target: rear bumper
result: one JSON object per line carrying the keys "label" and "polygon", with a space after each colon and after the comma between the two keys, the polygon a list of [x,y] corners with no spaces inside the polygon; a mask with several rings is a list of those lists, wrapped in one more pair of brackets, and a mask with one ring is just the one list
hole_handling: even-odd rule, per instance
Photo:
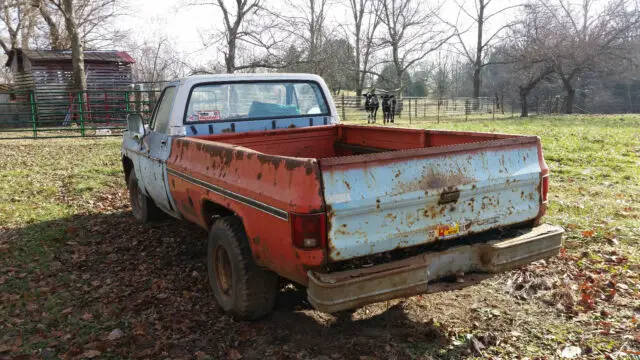
{"label": "rear bumper", "polygon": [[[327,274],[309,271],[308,299],[316,309],[326,312],[334,312],[354,308],[371,303],[395,298],[456,289],[471,285],[489,277],[494,273],[500,272],[541,259],[556,255],[561,247],[563,228],[545,224],[536,227],[519,236],[470,245],[457,246],[443,251],[425,253],[414,257],[361,269],[351,270]],[[464,283],[437,283],[435,280],[465,272]]]}

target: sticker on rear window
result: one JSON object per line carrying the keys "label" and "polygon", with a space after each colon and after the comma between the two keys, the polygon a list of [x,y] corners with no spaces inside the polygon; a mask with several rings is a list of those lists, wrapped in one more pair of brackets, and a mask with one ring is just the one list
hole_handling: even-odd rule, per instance
{"label": "sticker on rear window", "polygon": [[197,114],[197,120],[200,121],[211,121],[220,120],[220,111],[218,110],[208,110],[206,111],[198,111]]}

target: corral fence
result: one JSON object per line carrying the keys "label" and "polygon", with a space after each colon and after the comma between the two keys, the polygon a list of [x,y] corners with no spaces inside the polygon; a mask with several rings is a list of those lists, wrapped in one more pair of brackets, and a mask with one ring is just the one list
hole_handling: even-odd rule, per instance
{"label": "corral fence", "polygon": [[[47,91],[14,91],[0,92],[0,139],[113,136],[121,135],[126,126],[127,115],[131,113],[141,113],[146,120],[151,114],[164,84],[139,84],[127,90]],[[397,99],[395,121],[404,124],[447,121],[468,121],[473,120],[507,118],[519,115],[519,104],[510,99],[482,98],[448,98],[405,97]],[[334,101],[343,122],[367,123],[367,113],[364,108],[364,98],[355,96],[334,95]],[[383,112],[380,106],[377,116],[377,123],[383,123]]]}
{"label": "corral fence", "polygon": [[126,126],[126,118],[129,113],[139,113],[148,118],[152,112],[161,90],[132,90],[98,90],[76,91],[18,91],[0,92],[0,139],[39,138],[76,137],[121,135]]}
{"label": "corral fence", "polygon": [[[506,118],[520,115],[516,103],[510,99],[499,99],[487,97],[475,98],[440,98],[418,97],[404,97],[396,99],[395,118],[404,122],[439,122],[444,119],[448,121],[455,120],[468,120],[494,118]],[[338,95],[334,98],[341,120],[347,122],[367,122],[368,114],[364,107],[364,97]],[[376,122],[382,123],[383,115],[382,105],[377,112]]]}

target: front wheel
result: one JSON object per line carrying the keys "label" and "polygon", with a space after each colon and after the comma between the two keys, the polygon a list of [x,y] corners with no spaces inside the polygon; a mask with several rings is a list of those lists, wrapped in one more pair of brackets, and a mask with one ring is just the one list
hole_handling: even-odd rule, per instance
{"label": "front wheel", "polygon": [[208,245],[208,274],[211,287],[217,302],[223,310],[233,315],[238,320],[254,320],[267,315],[273,310],[278,289],[278,276],[273,272],[260,268],[255,263],[246,236],[242,222],[238,217],[232,216],[216,220],[210,230]]}
{"label": "front wheel", "polygon": [[163,213],[143,191],[139,187],[137,178],[134,169],[131,169],[127,185],[129,191],[130,203],[132,208],[132,212],[135,218],[140,222],[147,223],[153,221],[163,219]]}

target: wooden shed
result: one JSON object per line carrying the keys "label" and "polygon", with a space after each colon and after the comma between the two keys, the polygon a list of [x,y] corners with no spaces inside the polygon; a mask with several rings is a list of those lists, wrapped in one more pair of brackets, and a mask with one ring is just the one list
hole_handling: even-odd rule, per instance
{"label": "wooden shed", "polygon": [[80,111],[78,101],[84,102],[82,108],[95,118],[109,121],[113,118],[120,118],[125,111],[125,92],[131,88],[132,81],[132,64],[136,62],[130,55],[122,51],[84,51],[84,62],[87,87],[86,95],[80,100],[74,88],[71,51],[16,49],[10,52],[5,66],[10,68],[14,78],[13,87],[19,97],[24,97],[24,101],[33,101],[38,120],[43,124],[50,121],[54,125],[67,124],[77,118]]}

